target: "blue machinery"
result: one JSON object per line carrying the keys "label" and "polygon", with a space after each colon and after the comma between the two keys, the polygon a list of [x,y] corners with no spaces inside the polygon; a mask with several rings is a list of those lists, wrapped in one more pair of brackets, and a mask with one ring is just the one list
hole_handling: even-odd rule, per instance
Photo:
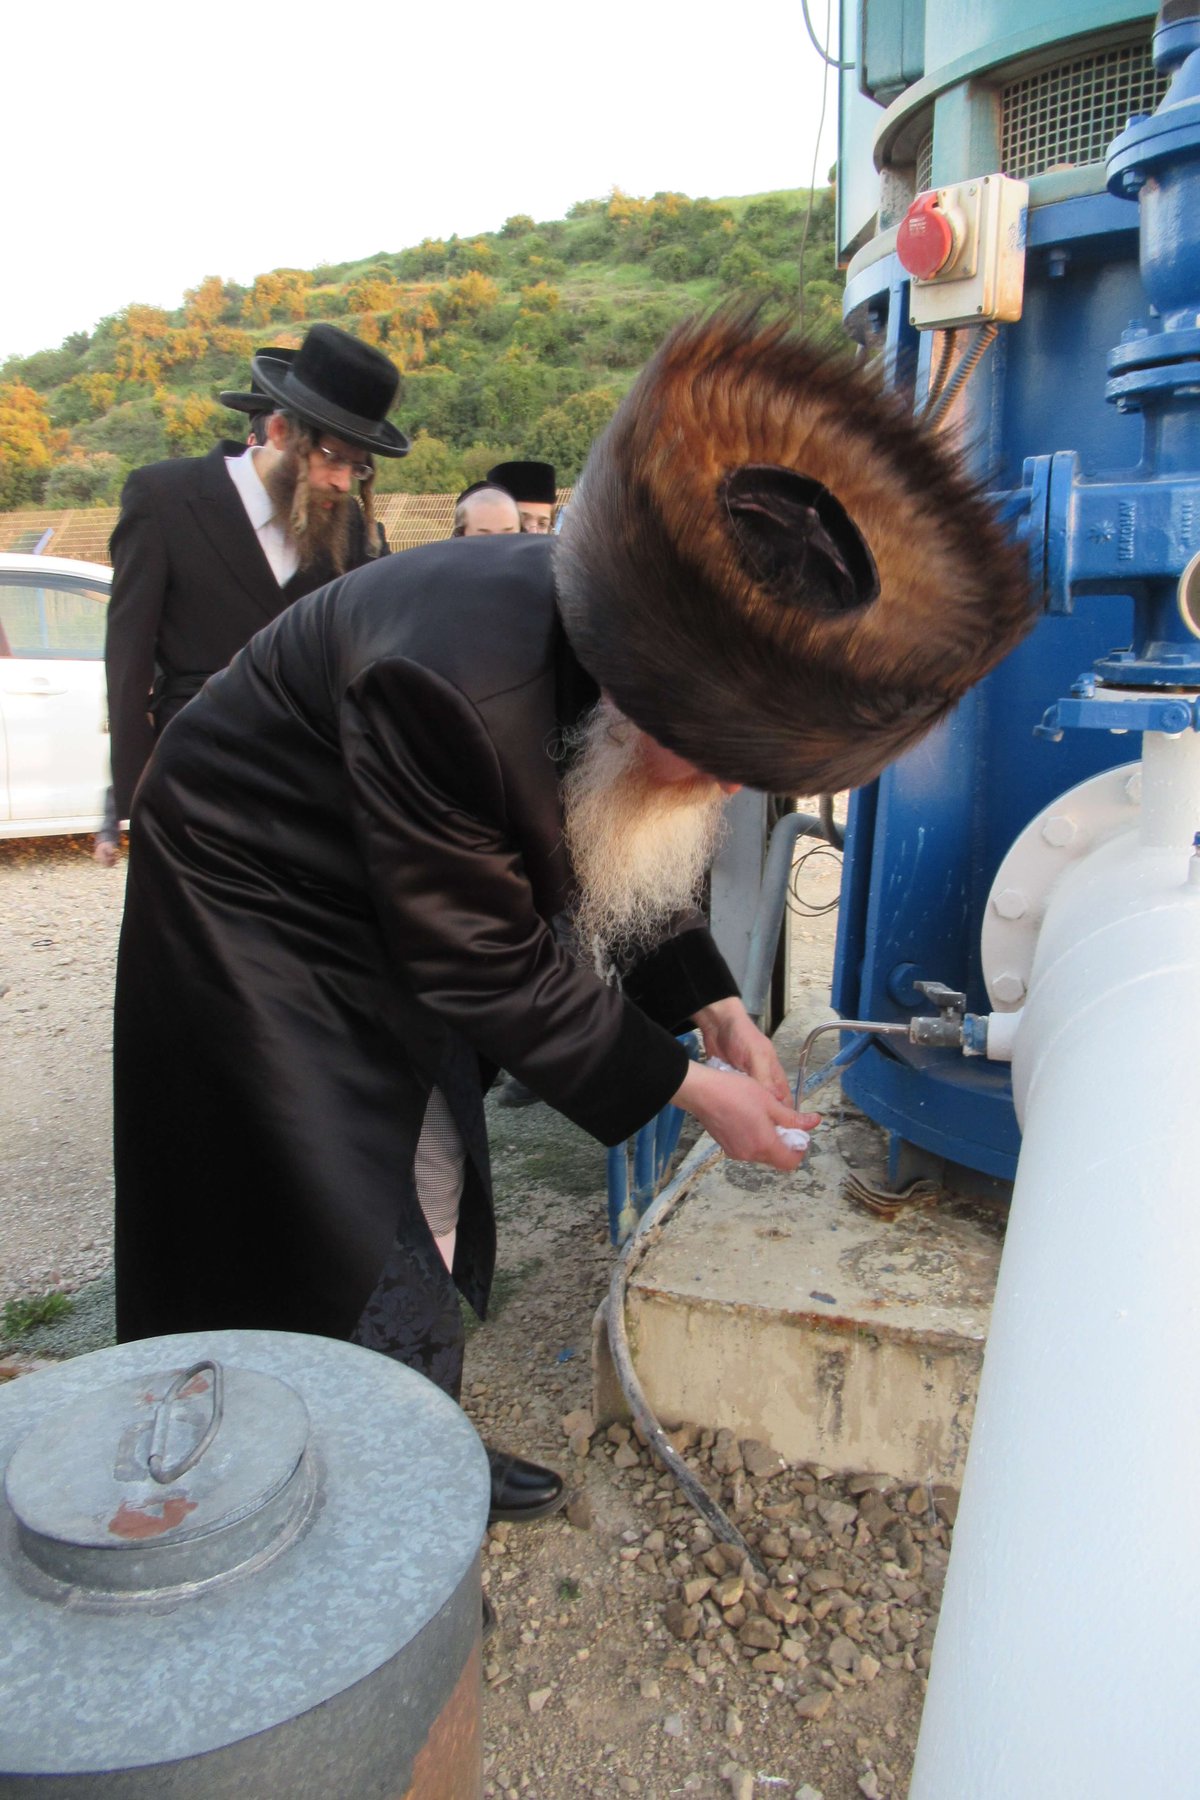
{"label": "blue machinery", "polygon": [[[883,353],[918,405],[946,402],[953,381],[959,423],[1026,545],[1043,615],[1032,636],[917,749],[851,798],[832,997],[843,1018],[903,1023],[928,1007],[921,982],[959,991],[970,1014],[1022,1005],[1023,977],[1002,968],[985,971],[981,942],[993,879],[1010,846],[1046,806],[1082,781],[1135,756],[1140,732],[1200,730],[1200,55],[1200,0],[1166,0],[1157,25],[1130,0],[1086,0],[1064,11],[990,0],[844,0],[838,181],[839,247],[850,259],[844,306],[847,330],[871,353]],[[1011,1182],[1020,1142],[1007,1065],[896,1033],[848,1040],[842,1051],[844,1091],[889,1133],[893,1181],[935,1160]],[[948,331],[911,324],[914,291],[928,313],[941,277],[914,283],[897,250],[913,214],[948,213],[997,175],[1028,184],[1020,214],[1024,258],[1015,307],[958,351],[959,370],[937,391],[955,358]],[[609,1158],[610,1234],[621,1242],[651,1199],[679,1134],[671,1109]],[[944,285],[953,318],[956,273]]]}
{"label": "blue machinery", "polygon": [[[1126,0],[1094,0],[1061,11],[1012,0],[865,0],[844,22],[838,224],[843,253],[851,253],[845,300],[846,328],[871,352],[884,352],[919,406],[937,386],[947,332],[910,324],[911,294],[930,297],[899,260],[918,193],[955,201],[997,173],[1028,184],[1020,322],[1000,323],[963,388],[959,416],[988,484],[1001,492],[1025,542],[1045,613],[1031,637],[920,747],[851,800],[833,1001],[843,1017],[898,1022],[923,1008],[923,979],[960,989],[970,1010],[989,1009],[980,939],[993,878],[1010,843],[1047,804],[1085,778],[1137,755],[1138,732],[1196,730],[1200,661],[1200,62],[1196,0],[1167,0],[1157,27]],[[1014,1175],[1019,1135],[1005,1066],[890,1037],[873,1039],[842,1076],[847,1094],[891,1134],[893,1179],[933,1157],[1008,1180]],[[990,1003],[1021,1004],[1021,978],[990,970]]]}

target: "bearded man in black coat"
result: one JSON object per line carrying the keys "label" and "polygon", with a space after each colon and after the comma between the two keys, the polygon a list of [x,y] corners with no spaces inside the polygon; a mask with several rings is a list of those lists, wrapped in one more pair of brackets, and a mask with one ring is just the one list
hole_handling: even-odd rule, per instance
{"label": "bearded man in black coat", "polygon": [[[691,1111],[731,1156],[793,1168],[777,1129],[798,1124],[773,1046],[754,1028],[693,903],[725,794],[743,782],[772,792],[826,792],[867,780],[939,719],[1032,622],[1019,557],[950,454],[859,368],[743,311],[682,327],[657,355],[594,450],[558,539],[529,535],[429,545],[332,582],[263,630],[166,730],[138,794],[114,1024],[119,1335],[255,1326],[347,1337],[401,1358],[457,1394],[464,1345],[455,1289],[419,1201],[412,1168],[431,1092],[446,1093],[461,1127],[466,1166],[452,1259],[453,1282],[482,1315],[495,1259],[480,1096],[499,1064],[604,1144],[622,1141],[671,1100]],[[738,1075],[689,1062],[674,1035],[690,1022]]]}
{"label": "bearded man in black coat", "polygon": [[292,602],[386,550],[371,510],[374,455],[403,456],[409,441],[385,419],[399,383],[396,369],[381,353],[331,326],[313,326],[299,351],[271,348],[255,355],[251,391],[221,393],[223,404],[263,418],[261,448],[222,440],[205,458],[171,459],[134,471],[126,482],[111,545],[113,584],[107,624],[106,661],[115,819],[128,817],[134,790],[160,731],[216,670],[223,668],[245,643]]}

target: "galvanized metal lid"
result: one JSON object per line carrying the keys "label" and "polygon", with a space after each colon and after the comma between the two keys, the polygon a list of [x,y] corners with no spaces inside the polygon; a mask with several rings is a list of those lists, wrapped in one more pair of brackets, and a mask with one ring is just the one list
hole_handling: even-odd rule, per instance
{"label": "galvanized metal lid", "polygon": [[[0,1769],[11,1775],[78,1774],[153,1767],[244,1743],[339,1696],[393,1662],[443,1611],[476,1568],[490,1494],[486,1455],[465,1414],[430,1382],[382,1355],[345,1343],[287,1333],[237,1331],[159,1338],[99,1351],[0,1387],[0,1618]],[[167,1402],[171,1380],[204,1358],[224,1367],[224,1415],[203,1452],[180,1472],[213,1423],[212,1374],[204,1370]],[[145,1538],[121,1537],[139,1519],[165,1528]],[[157,1448],[168,1482],[154,1482],[148,1461]]]}
{"label": "galvanized metal lid", "polygon": [[296,1391],[276,1376],[222,1365],[207,1357],[184,1368],[112,1384],[50,1413],[18,1446],[5,1473],[5,1496],[17,1521],[22,1551],[49,1577],[98,1593],[147,1592],[216,1579],[268,1555],[297,1530],[312,1495],[304,1460],[309,1437],[308,1412]]}

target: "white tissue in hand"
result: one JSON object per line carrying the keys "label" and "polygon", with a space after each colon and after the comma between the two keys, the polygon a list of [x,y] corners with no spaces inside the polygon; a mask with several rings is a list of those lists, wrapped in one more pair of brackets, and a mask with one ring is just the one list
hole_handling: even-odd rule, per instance
{"label": "white tissue in hand", "polygon": [[803,1151],[808,1148],[810,1141],[810,1133],[800,1128],[791,1128],[776,1126],[775,1131],[785,1146],[795,1151]]}
{"label": "white tissue in hand", "polygon": [[[802,1152],[808,1148],[811,1140],[810,1133],[800,1128],[777,1126],[774,1129],[785,1147],[794,1151]],[[720,1058],[709,1056],[706,1060],[707,1066],[721,1072],[744,1074]]]}

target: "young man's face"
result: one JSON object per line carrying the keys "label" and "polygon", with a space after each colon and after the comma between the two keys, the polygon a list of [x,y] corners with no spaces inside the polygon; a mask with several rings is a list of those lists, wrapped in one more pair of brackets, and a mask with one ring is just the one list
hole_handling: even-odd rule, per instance
{"label": "young man's face", "polygon": [[554,518],[554,504],[546,502],[523,501],[518,503],[520,523],[520,532],[528,534],[547,534],[552,531]]}

